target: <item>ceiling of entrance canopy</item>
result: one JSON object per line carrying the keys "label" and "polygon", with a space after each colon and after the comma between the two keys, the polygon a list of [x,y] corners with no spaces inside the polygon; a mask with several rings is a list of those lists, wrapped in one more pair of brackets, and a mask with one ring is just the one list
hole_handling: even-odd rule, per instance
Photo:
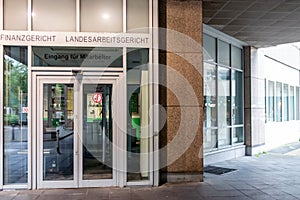
{"label": "ceiling of entrance canopy", "polygon": [[263,47],[300,41],[300,0],[203,0],[203,23],[211,26],[252,46],[259,47]]}

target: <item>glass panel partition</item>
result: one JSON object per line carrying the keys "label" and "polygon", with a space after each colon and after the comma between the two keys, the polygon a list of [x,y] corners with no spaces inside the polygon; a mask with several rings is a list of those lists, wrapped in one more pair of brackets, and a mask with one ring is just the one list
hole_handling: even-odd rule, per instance
{"label": "glass panel partition", "polygon": [[296,87],[296,120],[300,120],[300,88],[298,87]]}
{"label": "glass panel partition", "polygon": [[72,0],[32,0],[32,27],[34,31],[75,31],[76,7],[76,1]]}
{"label": "glass panel partition", "polygon": [[226,68],[220,67],[218,69],[218,125],[219,129],[218,136],[218,144],[219,146],[230,145],[231,138],[230,129],[226,127],[231,126],[231,99],[230,80],[231,82],[230,74],[230,70]]}
{"label": "glass panel partition", "polygon": [[148,33],[149,31],[149,0],[127,0],[127,32],[133,32],[144,33]]}
{"label": "glass panel partition", "polygon": [[111,106],[112,102],[112,85],[108,84],[83,84],[83,95],[82,99],[83,103],[83,118],[82,145],[83,175],[82,179],[85,180],[108,179],[113,179],[113,145],[112,114],[112,110]]}
{"label": "glass panel partition", "polygon": [[232,136],[233,134],[232,141],[233,139],[232,143],[234,144],[235,143],[240,143],[244,142],[244,134],[243,127],[235,127],[237,128],[232,128]]}
{"label": "glass panel partition", "polygon": [[206,128],[208,129],[204,129],[204,152],[208,152],[215,148],[217,148],[217,133],[218,129]]}
{"label": "glass panel partition", "polygon": [[275,98],[274,93],[274,82],[272,81],[268,81],[268,115],[267,117],[268,121],[272,122],[275,121],[275,101],[274,96]]}
{"label": "glass panel partition", "polygon": [[289,96],[289,88],[287,84],[284,84],[283,89],[283,113],[284,111],[283,116],[283,121],[288,121],[289,117],[289,100],[288,102]]}
{"label": "glass panel partition", "polygon": [[218,63],[223,64],[229,66],[230,66],[230,45],[227,43],[220,40],[218,40]]}
{"label": "glass panel partition", "polygon": [[204,34],[203,35],[203,53],[204,61],[212,62],[216,62],[216,39],[208,35]]}
{"label": "glass panel partition", "polygon": [[242,53],[242,49],[238,48],[239,47],[232,46],[231,57],[231,63],[232,67],[239,69],[242,69],[243,60],[241,59],[243,58]]}
{"label": "glass panel partition", "polygon": [[4,123],[4,131],[3,129],[4,137],[4,159],[3,163],[4,171],[4,184],[18,184],[27,183],[28,177],[28,142],[27,138],[28,128],[27,130],[28,122],[28,78],[27,55],[27,47],[12,47],[6,46],[4,49],[4,61],[3,65],[4,69],[4,82],[3,93],[4,95],[2,99],[3,103]]}
{"label": "glass panel partition", "polygon": [[281,122],[282,120],[282,83],[278,82],[276,82],[276,122]]}
{"label": "glass panel partition", "polygon": [[244,124],[243,123],[243,73],[235,70],[232,70],[232,112],[231,116],[232,120],[232,125]]}
{"label": "glass panel partition", "polygon": [[43,180],[74,180],[74,157],[73,153],[74,145],[74,84],[44,84],[43,87]]}
{"label": "glass panel partition", "polygon": [[3,11],[4,13],[4,30],[27,30],[28,28],[28,22],[27,24],[28,19],[27,16],[28,16],[27,12],[28,14],[27,4],[28,0],[4,0],[4,7]]}
{"label": "glass panel partition", "polygon": [[294,116],[295,112],[294,111],[295,104],[294,100],[295,102],[294,97],[295,97],[294,92],[294,86],[290,86],[290,92],[289,99],[290,97],[289,110],[289,120],[294,120]]}
{"label": "glass panel partition", "polygon": [[204,77],[205,81],[204,88],[204,116],[204,127],[207,128],[212,127],[216,127],[217,125],[217,108],[216,81],[216,77],[217,79],[216,72],[216,67],[217,66],[206,63],[204,63],[205,67],[204,68]]}
{"label": "glass panel partition", "polygon": [[148,65],[149,61],[149,49],[128,49],[127,56],[127,126],[127,181],[149,180],[150,165],[149,156],[150,141],[149,126],[149,79],[149,69]]}
{"label": "glass panel partition", "polygon": [[226,68],[220,67],[218,69],[218,126],[221,127],[225,127],[231,125],[231,101],[230,82],[230,70]]}
{"label": "glass panel partition", "polygon": [[123,32],[123,5],[122,0],[81,0],[81,31],[86,32]]}

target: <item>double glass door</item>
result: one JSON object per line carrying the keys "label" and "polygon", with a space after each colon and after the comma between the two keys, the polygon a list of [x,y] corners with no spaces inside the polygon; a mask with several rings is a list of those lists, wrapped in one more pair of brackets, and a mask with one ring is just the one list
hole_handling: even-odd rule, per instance
{"label": "double glass door", "polygon": [[113,110],[112,101],[114,86],[114,80],[102,80],[90,78],[82,78],[79,80],[74,77],[65,78],[59,77],[42,76],[37,78],[37,95],[38,99],[37,104],[37,116],[38,120],[37,135],[38,140],[37,144],[38,164],[38,180],[37,184],[38,188],[52,188],[95,187],[116,185],[114,145],[115,138],[114,133]]}

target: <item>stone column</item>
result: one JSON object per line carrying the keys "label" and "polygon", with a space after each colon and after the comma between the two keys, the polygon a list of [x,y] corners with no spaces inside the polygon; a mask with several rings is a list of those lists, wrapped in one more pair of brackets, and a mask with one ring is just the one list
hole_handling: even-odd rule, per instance
{"label": "stone column", "polygon": [[160,103],[164,108],[166,112],[161,118],[165,116],[166,120],[161,120],[161,127],[163,127],[159,134],[160,150],[161,181],[166,182],[203,181],[203,153],[202,149],[203,139],[203,80],[202,73],[203,69],[202,50],[202,0],[159,0],[159,27],[167,29],[160,31],[159,45],[160,49],[159,62],[167,67],[160,66]]}
{"label": "stone column", "polygon": [[256,48],[249,47],[245,47],[245,68],[244,72],[245,80],[245,90],[244,88],[245,96],[245,104],[244,108],[245,118],[245,137],[246,151],[246,155],[253,155],[262,152],[265,144],[265,89],[265,84],[263,66],[259,66],[262,64],[260,57]]}

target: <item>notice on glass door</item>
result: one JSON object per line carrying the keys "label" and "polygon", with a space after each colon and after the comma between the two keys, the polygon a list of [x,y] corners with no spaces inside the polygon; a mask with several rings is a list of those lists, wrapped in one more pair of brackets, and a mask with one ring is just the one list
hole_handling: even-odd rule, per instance
{"label": "notice on glass door", "polygon": [[[87,122],[93,122],[98,120],[98,121],[102,119],[102,97],[101,99],[102,95],[101,93],[91,93],[87,94]],[[95,95],[97,97],[101,96],[100,98],[96,98],[95,99]]]}

